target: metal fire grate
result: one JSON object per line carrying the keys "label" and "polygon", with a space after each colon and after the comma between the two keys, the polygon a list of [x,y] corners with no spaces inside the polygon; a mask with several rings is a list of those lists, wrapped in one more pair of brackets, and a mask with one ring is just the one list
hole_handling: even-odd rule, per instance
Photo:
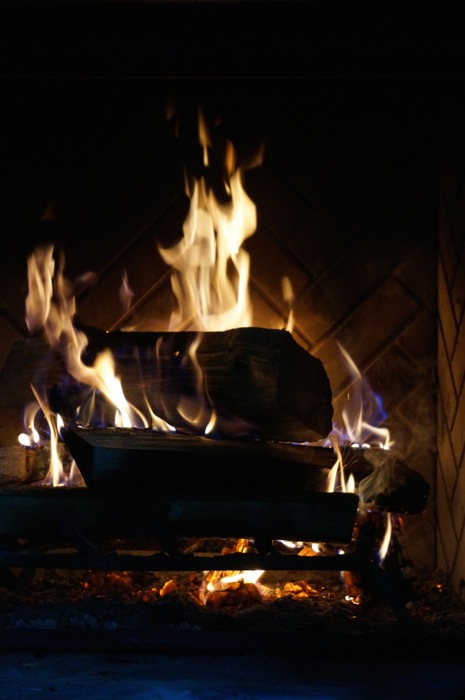
{"label": "metal fire grate", "polygon": [[[353,537],[359,501],[355,494],[308,491],[299,497],[288,498],[252,497],[183,497],[166,494],[162,497],[136,491],[129,494],[120,490],[111,492],[82,487],[62,488],[25,485],[1,489],[0,494],[0,569],[68,569],[72,570],[186,572],[212,570],[242,571],[260,569],[272,571],[352,571],[370,579],[402,623],[408,623],[409,615],[385,571],[378,564],[362,539]],[[183,553],[177,544],[181,537],[249,538],[255,551],[227,554]],[[276,544],[285,539],[325,543],[324,553],[311,556],[283,553]],[[142,553],[138,545],[144,539],[153,545]]]}

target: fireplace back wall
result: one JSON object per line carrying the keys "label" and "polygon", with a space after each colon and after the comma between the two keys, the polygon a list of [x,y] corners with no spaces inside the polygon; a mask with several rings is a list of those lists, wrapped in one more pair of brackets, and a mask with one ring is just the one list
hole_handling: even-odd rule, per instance
{"label": "fireplace back wall", "polygon": [[[96,281],[78,296],[78,320],[103,329],[137,328],[166,330],[172,306],[169,273],[156,248],[180,238],[187,207],[183,176],[184,165],[196,168],[195,117],[197,104],[204,108],[217,138],[230,137],[242,156],[264,147],[263,164],[247,172],[244,186],[257,207],[258,230],[245,244],[251,258],[251,290],[255,325],[276,328],[285,326],[288,311],[282,298],[281,277],[288,276],[294,289],[295,336],[299,343],[323,362],[331,382],[336,420],[340,422],[351,379],[337,344],[341,344],[382,399],[389,427],[402,461],[425,476],[432,489],[426,514],[406,519],[407,542],[416,567],[432,570],[436,565],[437,189],[436,99],[428,80],[384,78],[156,80],[24,78],[19,93],[12,81],[5,81],[6,103],[4,137],[2,234],[0,356],[4,382],[14,341],[27,335],[24,319],[27,256],[38,244],[52,242],[64,250],[67,275],[72,279],[91,270]],[[16,391],[1,391],[0,445],[12,445],[22,428]],[[134,294],[131,310],[126,314],[118,298],[124,273]],[[179,136],[165,114],[168,103],[177,106]],[[442,535],[440,563],[449,563]]]}

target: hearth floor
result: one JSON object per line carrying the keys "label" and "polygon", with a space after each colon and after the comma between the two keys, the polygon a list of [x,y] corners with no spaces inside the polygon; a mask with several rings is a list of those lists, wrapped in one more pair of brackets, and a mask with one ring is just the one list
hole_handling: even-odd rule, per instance
{"label": "hearth floor", "polygon": [[142,653],[105,652],[100,653],[20,652],[4,653],[0,661],[0,699],[56,698],[60,700],[81,700],[86,697],[98,700],[130,698],[136,700],[225,700],[232,698],[252,700],[324,698],[330,700],[361,700],[368,698],[403,700],[418,695],[424,700],[459,700],[465,697],[465,664],[460,660],[431,662],[431,659],[406,658],[399,660],[374,658],[370,655],[355,661],[351,653],[348,659],[341,658],[339,653],[324,655],[298,655],[294,657],[254,653],[221,655],[212,650],[210,654]]}
{"label": "hearth floor", "polygon": [[[128,697],[134,700],[215,700],[237,698],[254,700],[323,698],[333,700],[409,699],[416,694],[424,700],[465,700],[465,609],[437,572],[418,580],[419,598],[409,605],[412,626],[402,624],[384,602],[374,599],[359,607],[341,600],[339,578],[313,574],[310,579],[319,594],[302,599],[289,595],[274,601],[222,609],[203,608],[186,596],[182,586],[163,598],[157,596],[145,602],[128,595],[126,578],[112,591],[106,574],[71,577],[51,571],[35,577],[22,595],[0,588],[0,700],[39,698],[111,700]],[[144,583],[144,579],[136,578],[131,585]]]}

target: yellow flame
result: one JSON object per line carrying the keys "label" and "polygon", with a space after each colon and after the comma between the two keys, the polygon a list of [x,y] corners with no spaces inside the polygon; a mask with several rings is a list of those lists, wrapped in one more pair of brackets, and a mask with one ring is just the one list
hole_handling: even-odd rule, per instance
{"label": "yellow flame", "polygon": [[209,166],[208,148],[212,146],[210,137],[206,121],[202,110],[199,107],[198,112],[198,130],[199,140],[203,150],[203,162],[204,166]]}
{"label": "yellow flame", "polygon": [[66,480],[62,462],[58,452],[58,440],[59,434],[57,424],[57,417],[50,410],[46,401],[43,400],[35,388],[32,385],[31,388],[42,411],[49,427],[50,455],[50,462],[48,472],[44,479],[44,483],[48,485],[59,486],[63,485]]}
{"label": "yellow flame", "polygon": [[25,447],[32,447],[40,444],[40,435],[35,425],[35,420],[37,415],[40,410],[40,405],[32,402],[25,407],[23,419],[25,427],[29,431],[26,433],[22,433],[18,436],[18,440],[21,445]]}
{"label": "yellow flame", "polygon": [[282,293],[284,301],[287,306],[288,310],[288,317],[286,325],[286,330],[292,333],[294,326],[294,312],[293,308],[294,300],[294,294],[291,282],[288,276],[283,276],[281,281],[282,287]]}
{"label": "yellow flame", "polygon": [[43,247],[38,247],[35,251],[28,259],[28,293],[25,304],[26,310],[26,321],[28,329],[32,333],[45,327],[51,311],[51,302],[53,294],[53,277],[55,269],[55,262],[53,256],[53,246],[45,246]]}
{"label": "yellow flame", "polygon": [[351,472],[347,481],[346,487],[346,491],[350,493],[355,493],[356,489],[356,485],[354,476]]}
{"label": "yellow flame", "polygon": [[87,335],[74,327],[75,301],[72,286],[63,273],[64,259],[55,271],[54,247],[50,245],[39,249],[28,258],[28,274],[29,290],[26,302],[26,322],[31,332],[43,328],[51,349],[59,348],[65,359],[67,370],[74,379],[102,393],[109,402],[114,405],[117,412],[117,423],[123,427],[134,427],[138,418],[146,427],[148,423],[140,412],[126,401],[120,380],[115,374],[114,358],[109,350],[102,351],[96,358],[93,366],[86,365],[82,360],[82,355],[88,343]]}
{"label": "yellow flame", "polygon": [[355,493],[356,489],[355,479],[352,472],[346,480],[346,478],[344,461],[341,449],[341,446],[335,435],[331,435],[331,440],[336,457],[336,461],[330,471],[327,478],[326,489],[329,492],[335,492],[339,475],[339,486],[342,492],[346,493],[347,492]]}
{"label": "yellow flame", "polygon": [[202,334],[199,333],[189,347],[187,356],[183,358],[183,363],[190,361],[195,370],[196,380],[196,396],[192,398],[182,397],[177,409],[180,416],[185,420],[194,426],[198,426],[203,429],[204,433],[211,432],[216,422],[216,414],[211,404],[205,384],[203,371],[199,363],[197,355],[197,351],[202,339]]}
{"label": "yellow flame", "polygon": [[214,582],[210,581],[207,585],[207,590],[211,592],[227,588],[229,584],[241,581],[244,583],[257,583],[260,578],[263,574],[265,570],[247,570],[220,577],[222,578]]}
{"label": "yellow flame", "polygon": [[[260,578],[263,574],[265,570],[244,570],[242,571],[205,571],[204,573],[206,584],[206,591],[211,592],[227,588],[228,584],[234,583],[241,580],[245,583],[257,583]],[[237,541],[234,551],[243,553],[248,551],[249,544],[247,539],[242,538]]]}
{"label": "yellow flame", "polygon": [[[228,141],[225,148],[223,189],[228,195],[228,200],[220,203],[204,177],[199,180],[186,181],[186,191],[190,199],[190,207],[183,225],[183,237],[177,245],[168,249],[159,248],[160,254],[171,268],[171,284],[178,305],[169,323],[171,331],[189,327],[200,332],[207,330],[221,330],[252,325],[252,310],[249,295],[249,256],[243,248],[244,241],[256,231],[256,207],[247,194],[243,185],[244,171],[261,163],[261,153],[245,167],[239,167],[234,146]],[[52,245],[37,248],[28,259],[28,294],[26,300],[26,323],[31,333],[43,330],[51,348],[63,354],[68,373],[77,381],[94,391],[86,394],[86,405],[77,409],[81,425],[89,425],[96,405],[95,392],[100,394],[115,407],[115,425],[122,427],[149,427],[149,420],[153,429],[173,431],[173,427],[155,415],[148,403],[146,394],[142,391],[148,414],[148,419],[126,400],[120,379],[116,376],[115,361],[109,350],[105,350],[97,356],[92,367],[81,360],[89,340],[85,334],[74,327],[76,304],[73,286],[64,276],[64,256],[58,257]],[[215,428],[216,413],[210,402],[202,375],[202,369],[196,359],[197,341],[190,349],[188,358],[197,373],[197,403],[183,401],[178,407],[180,416],[210,434]],[[204,169],[209,168],[209,153],[212,143],[204,113],[198,109],[198,137],[203,153]],[[126,311],[134,296],[125,271],[119,298]],[[20,438],[22,444],[29,445],[36,438],[23,434]]]}
{"label": "yellow flame", "polygon": [[[168,248],[159,247],[160,255],[172,269],[171,279],[172,289],[177,302],[177,310],[173,312],[170,322],[170,330],[177,330],[188,327],[201,331],[216,331],[252,326],[252,311],[248,287],[250,262],[248,253],[242,248],[243,242],[255,232],[257,223],[256,207],[245,191],[243,184],[244,169],[236,166],[235,153],[232,144],[227,143],[225,166],[228,178],[223,184],[229,195],[229,202],[219,202],[203,177],[185,186],[190,200],[190,207],[183,225],[183,238],[175,246]],[[204,162],[208,165],[207,147],[210,143],[205,120],[199,117],[199,138],[204,149]]]}
{"label": "yellow flame", "polygon": [[119,292],[119,298],[122,308],[126,313],[129,309],[133,301],[135,294],[130,287],[126,270],[124,270],[122,278],[121,286]]}
{"label": "yellow flame", "polygon": [[391,518],[388,512],[385,517],[386,517],[386,527],[383,539],[379,551],[379,557],[381,563],[385,558],[389,549],[392,533],[392,523]]}

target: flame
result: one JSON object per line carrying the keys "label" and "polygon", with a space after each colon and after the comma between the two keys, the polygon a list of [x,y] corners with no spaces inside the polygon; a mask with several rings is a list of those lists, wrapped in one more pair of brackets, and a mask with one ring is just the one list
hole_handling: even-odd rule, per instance
{"label": "flame", "polygon": [[122,307],[125,312],[129,310],[132,304],[135,294],[130,287],[126,270],[124,270],[121,285],[119,292],[119,299]]}
{"label": "flame", "polygon": [[36,417],[40,410],[40,406],[36,401],[35,403],[31,402],[25,407],[24,411],[23,420],[25,427],[28,432],[22,433],[18,436],[18,440],[21,445],[25,447],[33,447],[40,444],[40,434],[35,425]]}
{"label": "flame", "polygon": [[[79,419],[82,424],[90,422],[95,392],[101,393],[115,408],[115,424],[122,427],[147,426],[148,422],[140,411],[127,402],[119,379],[116,375],[114,359],[109,350],[102,351],[96,358],[93,366],[86,365],[81,358],[88,344],[87,336],[76,328],[73,323],[76,309],[74,287],[64,275],[64,256],[56,263],[54,245],[38,247],[28,259],[28,294],[26,298],[26,324],[31,333],[43,331],[51,349],[59,352],[63,356],[68,373],[79,383],[91,389],[86,405],[79,408]],[[62,418],[54,415],[49,406],[47,396],[36,388],[31,387],[38,404],[26,408],[24,420],[31,434],[22,433],[19,437],[20,444],[31,446],[40,442],[40,437],[34,423],[40,410],[48,426],[50,449],[50,467],[46,482],[56,486],[65,483],[66,479],[57,449],[57,444],[60,438],[60,432],[64,426]]]}
{"label": "flame", "polygon": [[58,453],[59,425],[58,417],[50,411],[47,401],[41,398],[37,390],[32,386],[31,388],[37,400],[37,402],[48,424],[50,437],[50,456],[49,471],[44,479],[43,483],[47,485],[59,486],[65,484],[66,478],[61,459]]}
{"label": "flame", "polygon": [[324,442],[326,446],[334,445],[334,437],[339,445],[348,445],[352,447],[365,449],[374,447],[386,450],[390,450],[394,445],[388,429],[380,425],[386,417],[382,405],[382,400],[371,388],[366,378],[362,374],[348,352],[338,343],[340,351],[347,365],[351,379],[350,390],[347,395],[347,400],[342,411],[343,428],[334,423],[332,432]]}
{"label": "flame", "polygon": [[199,425],[204,426],[204,433],[209,434],[212,430],[216,421],[216,413],[209,399],[207,390],[205,385],[203,372],[197,358],[197,350],[203,335],[199,333],[191,344],[188,350],[187,356],[183,358],[183,362],[190,361],[195,369],[196,377],[196,397],[192,400],[185,397],[181,401],[177,408],[181,417],[193,425]]}
{"label": "flame", "polygon": [[45,327],[51,311],[51,302],[53,294],[53,277],[55,269],[55,262],[53,256],[53,246],[46,246],[44,247],[38,247],[32,255],[28,259],[28,293],[25,304],[26,310],[26,323],[29,330],[32,333]]}
{"label": "flame", "polygon": [[[116,376],[114,358],[109,350],[103,350],[96,358],[93,366],[86,365],[81,358],[88,344],[88,337],[73,324],[76,308],[72,284],[64,276],[64,257],[55,271],[54,246],[50,246],[39,248],[28,259],[28,277],[29,289],[26,301],[26,322],[31,333],[43,329],[51,349],[58,349],[64,357],[67,370],[76,381],[99,392],[115,407],[116,415],[115,423],[122,427],[148,426],[148,422],[140,411],[126,401],[120,379]],[[41,405],[46,401],[42,398]]]}
{"label": "flame", "polygon": [[[334,423],[329,437],[317,444],[332,447],[336,456],[336,460],[328,475],[326,490],[332,492],[339,489],[343,492],[358,493],[364,506],[373,484],[381,484],[386,482],[389,463],[388,455],[384,456],[382,451],[390,451],[394,444],[388,429],[379,425],[386,417],[382,407],[382,401],[372,390],[367,380],[362,374],[349,354],[339,343],[339,348],[348,368],[351,378],[351,389],[347,396],[347,401],[342,410],[343,428]],[[354,475],[350,474],[347,479],[345,473],[347,466],[344,462],[344,454],[350,455],[350,452],[343,451],[344,446],[345,448],[370,450],[370,454],[375,456],[377,452],[381,456],[376,460],[371,460],[375,465],[375,471],[356,485]]]}
{"label": "flame", "polygon": [[355,479],[352,472],[346,480],[344,462],[340,444],[337,440],[335,435],[331,435],[331,439],[334,451],[336,455],[336,461],[329,473],[327,480],[327,491],[332,492],[336,491],[338,487],[344,493],[348,492],[355,493]]}
{"label": "flame", "polygon": [[388,552],[392,536],[392,522],[391,517],[389,513],[385,514],[386,522],[386,526],[384,535],[379,551],[378,556],[380,563],[383,562]]}
{"label": "flame", "polygon": [[[201,331],[219,331],[239,327],[252,326],[252,310],[248,287],[250,264],[249,254],[241,247],[245,240],[255,232],[257,223],[256,207],[245,191],[243,184],[245,168],[236,165],[236,155],[232,144],[227,141],[225,159],[225,177],[222,185],[228,196],[228,202],[220,202],[208,185],[205,178],[186,180],[186,192],[190,200],[190,207],[183,225],[183,238],[171,248],[159,247],[160,255],[172,269],[171,282],[173,293],[177,301],[177,310],[173,312],[170,321],[170,330],[191,329]],[[201,112],[199,112],[199,138],[204,154],[204,165],[208,167],[208,148],[211,144],[207,126]]]}
{"label": "flame", "polygon": [[[357,521],[372,517],[370,510],[370,500],[374,493],[389,491],[392,466],[390,452],[394,444],[388,429],[380,426],[386,415],[383,410],[381,399],[372,390],[368,382],[345,349],[338,345],[343,357],[347,364],[351,378],[351,389],[347,396],[347,400],[342,412],[344,429],[335,424],[327,439],[318,443],[333,448],[336,458],[335,463],[328,473],[326,488],[328,492],[339,491],[357,493],[360,499]],[[346,469],[348,465],[344,463],[344,454],[350,459],[350,451],[343,450],[344,447],[367,450],[368,458],[374,467],[374,471],[357,484],[352,473],[346,479]],[[392,526],[390,514],[387,512],[385,532],[378,553],[378,561],[382,563],[389,549],[392,537]],[[360,602],[359,595],[347,594],[346,599],[356,604]],[[358,538],[358,526],[356,522],[353,538]],[[345,572],[345,578],[350,578],[349,572]]]}
{"label": "flame", "polygon": [[[260,578],[263,574],[265,570],[246,570],[242,571],[204,571],[204,581],[202,586],[201,599],[205,605],[208,600],[208,595],[216,591],[220,591],[227,590],[230,585],[239,582],[246,584],[257,584]],[[224,551],[223,554],[227,553],[236,552],[244,553],[248,551],[249,547],[249,543],[247,539],[241,538],[237,542],[233,550]]]}
{"label": "flame", "polygon": [[288,319],[286,325],[286,330],[292,333],[294,326],[295,321],[294,316],[293,303],[294,305],[294,294],[291,281],[287,276],[283,276],[281,280],[282,290],[282,295],[285,303],[288,309]]}

